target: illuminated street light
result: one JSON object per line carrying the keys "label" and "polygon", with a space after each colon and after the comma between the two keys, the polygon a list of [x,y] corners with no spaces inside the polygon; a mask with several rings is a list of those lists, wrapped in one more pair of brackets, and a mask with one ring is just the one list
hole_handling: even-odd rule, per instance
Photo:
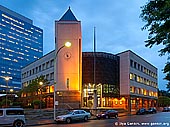
{"label": "illuminated street light", "polygon": [[71,47],[71,43],[70,42],[66,42],[65,45],[65,47]]}
{"label": "illuminated street light", "polygon": [[56,105],[58,105],[58,103],[56,101],[56,80],[55,82],[56,76],[56,63],[58,54],[61,50],[62,49],[65,47],[69,48],[70,46],[71,48],[71,43],[69,42],[67,42],[57,50],[54,58],[54,121],[56,117]]}
{"label": "illuminated street light", "polygon": [[40,112],[41,114],[42,104],[42,88],[43,82],[41,81],[39,82],[40,88]]}

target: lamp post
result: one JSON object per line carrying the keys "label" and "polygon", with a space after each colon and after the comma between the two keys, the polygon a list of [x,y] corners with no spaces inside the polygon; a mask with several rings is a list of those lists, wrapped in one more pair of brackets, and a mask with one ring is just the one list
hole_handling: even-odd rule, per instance
{"label": "lamp post", "polygon": [[41,114],[42,104],[42,88],[43,82],[41,81],[39,82],[40,88],[40,112]]}
{"label": "lamp post", "polygon": [[7,106],[7,98],[8,100],[7,94],[8,86],[8,82],[10,78],[7,76],[6,78],[5,76],[6,84],[6,108]]}
{"label": "lamp post", "polygon": [[[69,48],[71,46],[71,43],[70,42],[66,42],[63,46],[60,47],[57,51],[55,51],[55,57],[54,57],[54,121],[56,117],[56,71],[57,69],[56,69],[57,57],[59,52],[61,51],[61,49],[63,49],[65,47]],[[56,49],[55,50],[56,50]]]}

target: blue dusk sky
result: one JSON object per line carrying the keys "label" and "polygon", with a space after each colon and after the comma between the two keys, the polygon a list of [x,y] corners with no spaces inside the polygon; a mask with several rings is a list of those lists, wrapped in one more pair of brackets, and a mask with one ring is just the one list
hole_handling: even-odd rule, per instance
{"label": "blue dusk sky", "polygon": [[72,11],[78,20],[81,21],[82,27],[82,46],[83,52],[93,51],[93,35],[94,27],[96,27],[96,40],[97,46],[96,50],[100,52],[106,52],[110,53],[115,54],[122,52],[126,50],[131,50],[158,68],[158,87],[163,90],[166,90],[166,85],[167,81],[163,80],[164,76],[165,76],[162,71],[167,60],[167,56],[160,57],[158,52],[162,46],[162,45],[151,48],[145,47],[145,41],[148,36],[148,32],[140,30],[145,23],[139,18],[141,11],[141,6],[145,5],[148,0],[102,0],[0,0],[0,5],[4,6],[11,10],[12,10],[33,20],[33,24],[43,29],[43,46],[44,54],[46,54],[54,49],[54,26],[55,20],[59,20],[61,17],[67,10],[70,6]]}

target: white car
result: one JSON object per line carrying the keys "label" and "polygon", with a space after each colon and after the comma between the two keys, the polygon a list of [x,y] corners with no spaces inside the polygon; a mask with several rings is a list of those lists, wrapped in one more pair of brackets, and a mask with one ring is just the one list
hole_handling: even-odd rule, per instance
{"label": "white car", "polygon": [[24,127],[25,125],[25,119],[24,110],[21,108],[0,108],[0,126],[5,125],[10,125],[14,127]]}
{"label": "white car", "polygon": [[82,120],[87,121],[91,116],[91,114],[90,113],[83,110],[74,110],[69,112],[65,115],[57,116],[56,119],[57,122],[62,122],[71,123],[73,121]]}

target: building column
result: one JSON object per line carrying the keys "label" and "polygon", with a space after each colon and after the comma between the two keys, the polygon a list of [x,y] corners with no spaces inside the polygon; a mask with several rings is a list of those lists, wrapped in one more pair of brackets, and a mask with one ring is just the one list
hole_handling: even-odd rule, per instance
{"label": "building column", "polygon": [[129,94],[128,99],[128,113],[131,114],[131,98]]}

